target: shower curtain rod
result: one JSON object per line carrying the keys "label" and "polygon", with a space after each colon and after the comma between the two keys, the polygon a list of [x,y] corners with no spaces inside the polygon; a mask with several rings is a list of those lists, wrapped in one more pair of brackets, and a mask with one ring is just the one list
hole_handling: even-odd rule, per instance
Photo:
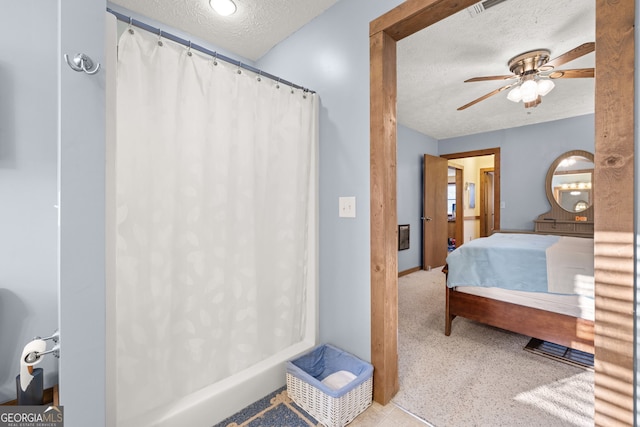
{"label": "shower curtain rod", "polygon": [[188,47],[239,67],[255,73],[262,77],[265,77],[296,89],[300,89],[311,94],[316,92],[307,88],[300,86],[261,70],[213,51],[172,34],[166,32],[140,21],[113,10],[107,6],[106,11],[114,15],[119,20],[157,35]]}

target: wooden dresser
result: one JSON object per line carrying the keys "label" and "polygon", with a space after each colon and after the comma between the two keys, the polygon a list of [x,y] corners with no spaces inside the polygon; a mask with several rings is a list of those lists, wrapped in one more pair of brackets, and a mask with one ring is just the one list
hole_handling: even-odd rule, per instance
{"label": "wooden dresser", "polygon": [[545,219],[539,219],[534,220],[534,231],[537,233],[546,234],[573,235],[585,237],[593,237],[594,229],[594,221],[577,221],[567,220]]}
{"label": "wooden dresser", "polygon": [[[553,162],[548,171],[545,182],[545,191],[551,207],[550,211],[540,215],[534,220],[534,232],[538,233],[585,237],[594,237],[594,214],[592,202],[593,166],[593,154],[582,150],[573,150],[562,155]],[[568,198],[575,195],[579,195],[578,203]],[[561,205],[560,201],[564,202],[566,197],[570,203]]]}

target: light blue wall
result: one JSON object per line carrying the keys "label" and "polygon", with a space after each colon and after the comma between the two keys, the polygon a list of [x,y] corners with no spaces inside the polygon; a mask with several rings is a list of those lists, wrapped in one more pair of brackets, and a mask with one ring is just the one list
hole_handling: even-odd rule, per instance
{"label": "light blue wall", "polygon": [[[4,2],[0,16],[0,201],[0,363],[0,402],[16,399],[15,377],[19,372],[19,360],[24,345],[36,336],[49,336],[58,326],[57,291],[57,101],[57,2],[33,0]],[[57,383],[57,360],[49,355],[38,366],[45,370],[45,388]]]}
{"label": "light blue wall", "polygon": [[[369,100],[369,22],[397,5],[400,1],[341,0],[323,14],[282,42],[256,63],[260,68],[318,92],[321,101],[320,126],[319,177],[320,233],[319,252],[320,274],[319,304],[320,340],[324,343],[331,343],[370,361],[370,273]],[[356,196],[356,218],[338,218],[338,200],[339,196]]]}
{"label": "light blue wall", "polygon": [[[61,356],[59,361],[60,403],[64,405],[65,426],[102,426],[106,424],[107,353],[114,347],[106,344],[106,236],[105,221],[106,109],[105,90],[107,71],[104,66],[101,72],[91,75],[74,71],[59,57],[65,53],[72,57],[78,53],[85,53],[97,63],[105,64],[105,0],[58,0],[60,50],[54,54],[59,63],[59,97],[59,173],[58,182],[60,211],[59,226],[59,321],[61,341]],[[53,33],[36,33],[35,39],[54,38]]]}
{"label": "light blue wall", "polygon": [[437,140],[402,125],[397,126],[397,206],[398,224],[410,224],[410,249],[398,251],[398,271],[402,272],[413,268],[422,266],[422,228],[423,224],[421,218],[423,214],[423,154],[437,155],[438,144]]}
{"label": "light blue wall", "polygon": [[549,211],[550,205],[546,197],[544,185],[547,171],[552,162],[559,156],[567,151],[579,149],[594,153],[594,116],[590,114],[573,118],[456,138],[439,141],[439,155],[445,154],[470,151],[488,148],[499,147],[501,158],[501,202],[505,204],[500,213],[502,229],[521,230],[533,230],[533,221],[539,215]]}

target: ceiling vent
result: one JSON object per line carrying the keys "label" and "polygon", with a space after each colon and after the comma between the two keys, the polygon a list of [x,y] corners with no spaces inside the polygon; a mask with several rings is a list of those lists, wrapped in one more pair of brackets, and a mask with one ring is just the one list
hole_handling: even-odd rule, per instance
{"label": "ceiling vent", "polygon": [[486,10],[503,2],[507,0],[486,0],[475,4],[468,8],[467,9],[471,16],[474,17],[480,14]]}

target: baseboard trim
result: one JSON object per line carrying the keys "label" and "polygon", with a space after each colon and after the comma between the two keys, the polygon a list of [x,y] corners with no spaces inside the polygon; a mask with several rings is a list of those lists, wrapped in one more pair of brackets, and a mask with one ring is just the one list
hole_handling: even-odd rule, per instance
{"label": "baseboard trim", "polygon": [[398,277],[400,277],[422,270],[422,267],[420,266],[405,270],[398,273]]}

